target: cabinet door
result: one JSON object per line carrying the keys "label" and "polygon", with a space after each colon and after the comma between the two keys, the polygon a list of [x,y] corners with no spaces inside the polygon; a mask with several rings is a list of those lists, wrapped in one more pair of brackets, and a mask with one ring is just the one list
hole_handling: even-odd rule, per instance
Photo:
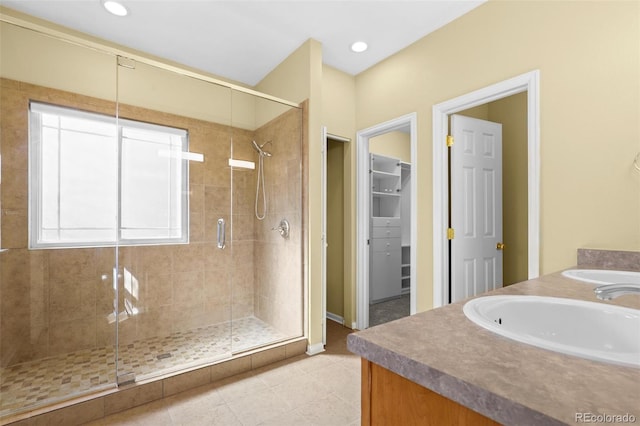
{"label": "cabinet door", "polygon": [[380,227],[373,227],[372,238],[401,238],[401,227],[390,227],[386,228]]}
{"label": "cabinet door", "polygon": [[373,252],[393,252],[401,250],[400,238],[373,238],[372,241],[372,248]]}
{"label": "cabinet door", "polygon": [[400,250],[394,250],[392,251],[387,251],[373,252],[371,260],[373,265],[372,270],[370,292],[370,301],[374,302],[393,297],[399,296],[401,291],[401,275]]}

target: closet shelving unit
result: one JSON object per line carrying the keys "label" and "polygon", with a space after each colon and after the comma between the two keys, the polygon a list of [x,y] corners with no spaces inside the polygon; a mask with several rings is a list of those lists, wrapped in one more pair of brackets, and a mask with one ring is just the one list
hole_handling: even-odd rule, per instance
{"label": "closet shelving unit", "polygon": [[411,207],[411,163],[401,162],[401,183],[400,193],[401,197],[400,206],[401,232],[401,294],[406,294],[410,292],[410,283],[411,273],[410,256],[411,227],[410,229],[411,219],[410,215]]}
{"label": "closet shelving unit", "polygon": [[399,159],[371,153],[370,161],[371,209],[370,274],[371,280],[370,303],[379,302],[400,296],[402,283],[401,276],[402,271],[401,262],[401,164]]}

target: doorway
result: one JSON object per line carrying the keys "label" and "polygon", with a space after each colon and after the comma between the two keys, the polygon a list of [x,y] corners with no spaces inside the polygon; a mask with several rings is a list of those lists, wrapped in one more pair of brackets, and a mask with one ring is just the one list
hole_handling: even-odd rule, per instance
{"label": "doorway", "polygon": [[[375,303],[401,299],[403,294],[402,283],[405,283],[405,295],[408,291],[409,314],[416,313],[416,289],[415,270],[416,258],[415,254],[417,217],[416,211],[417,185],[405,185],[404,189],[411,202],[401,208],[402,203],[401,198],[403,175],[402,169],[404,164],[405,170],[417,170],[417,113],[412,113],[357,132],[357,246],[356,313],[358,330],[370,327],[370,306]],[[404,132],[409,142],[410,161],[401,161],[400,156],[384,150],[384,139],[379,144],[374,140],[396,132]],[[404,242],[401,214],[402,209],[405,213],[404,222],[408,224]],[[390,266],[374,271],[380,264],[380,258],[389,261]],[[383,280],[376,284],[372,277],[380,278],[384,272]],[[382,288],[389,283],[394,289]],[[380,146],[371,150],[371,144]]]}
{"label": "doorway", "polygon": [[449,226],[450,209],[449,200],[449,180],[448,155],[446,142],[449,126],[450,115],[515,95],[521,93],[526,93],[527,115],[526,157],[527,171],[527,188],[526,192],[527,204],[526,214],[527,218],[526,234],[527,238],[526,270],[527,278],[536,278],[539,273],[539,91],[539,71],[536,70],[434,106],[433,111],[433,216],[434,271],[433,302],[434,307],[445,305],[451,300],[449,286],[450,279]]}

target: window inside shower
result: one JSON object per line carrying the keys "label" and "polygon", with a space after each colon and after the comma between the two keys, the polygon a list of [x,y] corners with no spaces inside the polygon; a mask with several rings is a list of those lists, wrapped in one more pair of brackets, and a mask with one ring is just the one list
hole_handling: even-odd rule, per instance
{"label": "window inside shower", "polygon": [[29,222],[30,248],[51,248],[135,244],[183,243],[188,241],[188,182],[187,167],[182,160],[182,153],[188,150],[188,135],[185,130],[124,119],[37,102],[31,102],[29,112],[29,142],[30,164],[29,197],[31,201]]}

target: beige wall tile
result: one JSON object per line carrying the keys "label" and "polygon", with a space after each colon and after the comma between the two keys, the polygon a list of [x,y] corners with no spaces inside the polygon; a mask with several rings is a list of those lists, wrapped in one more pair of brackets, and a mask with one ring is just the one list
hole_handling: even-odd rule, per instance
{"label": "beige wall tile", "polygon": [[245,372],[249,371],[252,367],[251,356],[242,357],[227,361],[216,364],[210,367],[211,371],[211,381],[213,382]]}
{"label": "beige wall tile", "polygon": [[174,328],[171,322],[171,316],[166,314],[170,311],[170,305],[143,309],[137,316],[137,335],[139,339],[144,339],[159,336],[169,336]]}
{"label": "beige wall tile", "polygon": [[204,208],[207,213],[218,215],[227,215],[230,213],[231,201],[231,190],[230,186],[214,185],[206,185],[204,191],[205,200],[204,204]]}
{"label": "beige wall tile", "polygon": [[193,270],[195,271],[181,272],[177,272],[173,274],[173,283],[174,303],[179,304],[197,304],[203,301],[204,293],[204,272],[201,270]]}
{"label": "beige wall tile", "polygon": [[3,160],[2,177],[3,187],[2,185],[1,204],[3,209],[14,210],[28,210],[28,177],[27,170],[16,168],[10,163],[7,163]]}
{"label": "beige wall tile", "polygon": [[162,306],[173,304],[173,295],[172,274],[159,274],[152,271],[146,271],[142,280],[142,286],[139,304],[144,308],[155,308]]}
{"label": "beige wall tile", "polygon": [[251,355],[252,369],[256,369],[264,366],[270,364],[280,361],[284,360],[286,357],[286,353],[285,346],[280,346],[275,348],[274,348],[255,353]]}
{"label": "beige wall tile", "polygon": [[1,244],[2,248],[26,248],[28,245],[28,226],[27,210],[7,210],[3,209],[1,212],[2,216],[2,223]]}
{"label": "beige wall tile", "polygon": [[46,414],[35,417],[33,425],[38,426],[42,425],[51,426],[66,426],[76,424],[83,424],[104,417],[104,402],[103,398],[99,398],[67,407]]}
{"label": "beige wall tile", "polygon": [[305,353],[307,349],[308,341],[305,339],[299,341],[290,343],[285,346],[285,357],[288,358],[297,356]]}
{"label": "beige wall tile", "polygon": [[163,398],[163,386],[162,381],[159,381],[141,385],[135,385],[131,388],[127,389],[119,389],[116,393],[104,397],[104,409],[105,415],[109,415],[156,400]]}
{"label": "beige wall tile", "polygon": [[207,324],[203,301],[199,301],[195,304],[181,304],[175,303],[171,306],[172,332],[189,330],[193,328],[201,327]]}
{"label": "beige wall tile", "polygon": [[190,184],[189,191],[189,208],[190,212],[204,213],[205,193],[204,194],[205,188],[203,184]]}
{"label": "beige wall tile", "polygon": [[226,299],[220,298],[211,298],[206,300],[204,309],[206,325],[217,324],[224,322],[231,321],[232,317],[232,307],[231,300],[228,296]]}
{"label": "beige wall tile", "polygon": [[79,350],[95,348],[96,342],[96,317],[91,318],[84,318],[81,320],[75,320],[60,322],[50,327],[49,334],[49,346],[51,355],[57,355]]}
{"label": "beige wall tile", "polygon": [[231,170],[228,164],[228,160],[231,156],[227,153],[220,156],[207,157],[205,154],[204,185],[216,186],[229,187],[231,180]]}
{"label": "beige wall tile", "polygon": [[203,245],[200,243],[194,243],[187,245],[180,245],[172,246],[173,258],[173,272],[185,272],[202,271],[204,266],[203,257]]}
{"label": "beige wall tile", "polygon": [[210,382],[210,371],[208,367],[185,373],[172,377],[163,380],[163,393],[165,397],[176,394],[176,393],[199,386],[207,384]]}
{"label": "beige wall tile", "polygon": [[49,265],[50,281],[57,283],[75,283],[81,278],[96,279],[97,275],[95,260],[96,253],[95,249],[86,248],[88,249],[69,249],[51,250],[49,254]]}
{"label": "beige wall tile", "polygon": [[172,255],[174,246],[149,246],[147,247],[142,247],[138,248],[141,254],[143,268],[144,272],[158,274],[167,274],[172,271],[173,261],[173,257]]}
{"label": "beige wall tile", "polygon": [[232,253],[231,252],[231,243],[229,241],[227,246],[223,249],[219,249],[215,243],[205,243],[203,246],[204,266],[206,271],[229,271],[231,266]]}
{"label": "beige wall tile", "polygon": [[189,231],[189,242],[192,243],[205,242],[205,232],[204,234],[205,223],[204,218],[205,216],[203,212],[190,212]]}

